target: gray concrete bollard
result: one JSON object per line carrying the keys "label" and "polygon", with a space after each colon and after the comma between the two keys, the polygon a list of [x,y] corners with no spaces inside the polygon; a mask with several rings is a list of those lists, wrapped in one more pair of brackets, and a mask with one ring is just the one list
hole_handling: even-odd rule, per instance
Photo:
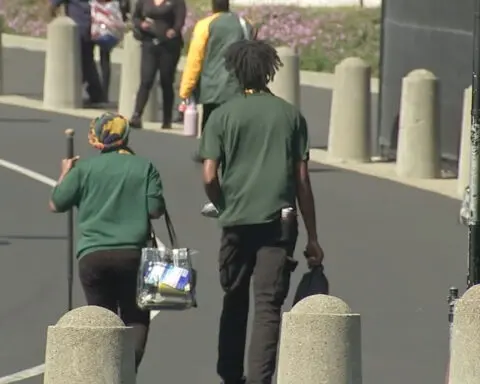
{"label": "gray concrete bollard", "polygon": [[459,155],[458,175],[457,188],[458,196],[463,198],[465,189],[469,184],[470,171],[471,137],[471,125],[472,90],[471,86],[464,90],[463,106],[462,127],[460,148]]}
{"label": "gray concrete bollard", "polygon": [[[133,32],[129,32],[124,36],[123,47],[123,57],[121,69],[118,112],[129,119],[133,114],[136,97],[140,82],[141,62],[141,44],[133,36]],[[158,121],[158,85],[155,83],[142,116],[142,120],[148,122],[154,122]]]}
{"label": "gray concrete bollard", "polygon": [[347,58],[336,66],[332,99],[328,143],[328,156],[333,160],[337,160],[366,163],[371,161],[370,135],[371,115],[371,95],[370,91],[371,69],[364,61],[358,58]]}
{"label": "gray concrete bollard", "polygon": [[303,299],[293,307],[291,311],[283,314],[278,367],[278,384],[362,384],[361,351],[361,328],[360,315],[353,314],[349,306],[340,299],[332,296],[320,295],[315,295]]}
{"label": "gray concrete bollard", "polygon": [[275,76],[273,81],[269,85],[270,90],[277,96],[292,104],[298,108],[300,107],[300,62],[298,53],[294,50],[288,47],[278,47],[277,52],[283,64]]}
{"label": "gray concrete bollard", "polygon": [[133,331],[132,327],[126,327],[120,318],[112,312],[106,309],[94,306],[85,306],[73,310],[64,315],[55,326],[48,326],[44,380],[44,384],[134,384],[136,380]]}
{"label": "gray concrete bollard", "polygon": [[438,93],[438,80],[434,74],[424,69],[419,69],[411,72],[403,79],[400,112],[397,155],[396,171],[398,176],[411,178],[428,179],[440,177],[440,133],[438,125],[439,102]]}
{"label": "gray concrete bollard", "polygon": [[80,40],[78,26],[70,17],[61,16],[56,18],[48,24],[47,31],[47,44],[45,60],[45,75],[44,80],[43,103],[44,107],[48,109],[55,109],[70,108],[68,109],[82,108],[82,84]]}
{"label": "gray concrete bollard", "polygon": [[480,285],[476,285],[466,291],[464,295],[457,301],[455,309],[453,325],[451,334],[450,355],[449,384],[478,384],[480,380]]}

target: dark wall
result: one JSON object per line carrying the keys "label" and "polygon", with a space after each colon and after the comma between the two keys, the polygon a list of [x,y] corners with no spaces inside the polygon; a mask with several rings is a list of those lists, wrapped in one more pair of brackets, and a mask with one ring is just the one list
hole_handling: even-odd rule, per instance
{"label": "dark wall", "polygon": [[463,90],[470,85],[472,69],[472,37],[474,0],[384,0],[384,12],[382,80],[380,100],[379,143],[384,148],[395,148],[396,140],[402,78],[412,70],[423,68],[431,71],[440,79],[440,100],[441,104],[440,123],[443,157],[457,159],[460,136]]}

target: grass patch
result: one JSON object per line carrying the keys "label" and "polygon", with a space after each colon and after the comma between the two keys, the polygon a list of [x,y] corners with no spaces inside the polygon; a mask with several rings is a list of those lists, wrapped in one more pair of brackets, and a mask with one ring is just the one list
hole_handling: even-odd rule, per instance
{"label": "grass patch", "polygon": [[[296,48],[301,56],[301,66],[303,70],[322,71],[331,72],[338,63],[345,58],[355,56],[364,59],[372,68],[372,72],[374,76],[378,75],[380,29],[381,12],[379,8],[340,7],[342,8],[318,7],[305,8],[288,6],[259,5],[250,7],[232,7],[238,13],[249,18],[259,29],[259,37],[267,40],[277,46],[287,45]],[[48,19],[48,0],[0,0],[0,11],[6,18],[6,28],[7,32],[33,36],[44,36]],[[185,37],[188,45],[188,40],[195,22],[209,13],[210,9],[210,0],[188,0],[188,14],[184,30]]]}

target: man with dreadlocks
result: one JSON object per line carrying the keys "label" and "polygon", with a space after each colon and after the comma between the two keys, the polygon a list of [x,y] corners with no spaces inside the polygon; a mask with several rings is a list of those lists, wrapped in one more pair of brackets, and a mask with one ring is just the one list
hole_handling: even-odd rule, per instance
{"label": "man with dreadlocks", "polygon": [[[203,159],[203,178],[207,196],[218,211],[222,232],[220,252],[220,281],[225,294],[220,322],[217,371],[226,384],[271,384],[275,370],[282,306],[289,290],[290,276],[297,263],[293,258],[298,232],[296,200],[303,216],[308,238],[305,254],[309,268],[322,265],[323,253],[317,239],[315,209],[308,171],[309,149],[306,119],[295,107],[270,92],[268,85],[282,64],[275,49],[265,42],[244,40],[230,45],[225,58],[226,69],[236,77],[243,92],[213,111],[207,122],[200,146],[200,154]],[[252,275],[254,289],[255,315],[248,358],[248,378],[244,378],[244,360],[249,302],[249,288]],[[222,182],[218,179],[219,167],[222,169]]]}

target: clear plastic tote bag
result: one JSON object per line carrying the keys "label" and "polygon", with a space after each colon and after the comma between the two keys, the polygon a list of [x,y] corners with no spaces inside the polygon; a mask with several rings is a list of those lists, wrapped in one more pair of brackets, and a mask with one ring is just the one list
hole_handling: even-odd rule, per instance
{"label": "clear plastic tote bag", "polygon": [[138,273],[137,286],[137,304],[141,309],[148,310],[185,310],[197,306],[195,290],[197,274],[192,264],[192,255],[199,252],[186,248],[179,247],[176,234],[168,212],[166,211],[164,216],[169,238],[171,244],[171,248],[163,247],[159,247],[157,243],[155,234],[151,225],[151,237],[149,246],[142,249],[141,261]]}

